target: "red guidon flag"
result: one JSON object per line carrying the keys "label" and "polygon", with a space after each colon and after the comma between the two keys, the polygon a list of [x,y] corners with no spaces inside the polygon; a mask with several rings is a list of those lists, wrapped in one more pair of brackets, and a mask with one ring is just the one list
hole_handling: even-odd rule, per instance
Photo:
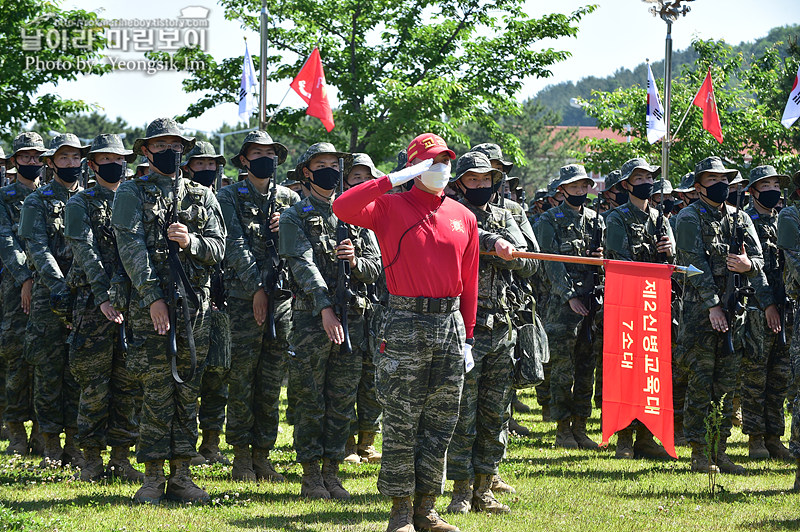
{"label": "red guidon flag", "polygon": [[706,78],[701,86],[692,103],[703,110],[703,128],[709,132],[719,143],[723,143],[723,138],[718,110],[713,90],[713,86],[710,68],[709,66]]}
{"label": "red guidon flag", "polygon": [[603,446],[614,433],[629,426],[634,419],[639,419],[662,443],[666,451],[675,458],[671,358],[671,276],[673,269],[670,265],[607,260],[605,264],[603,372],[603,395],[602,414]]}
{"label": "red guidon flag", "polygon": [[325,76],[321,60],[319,49],[315,47],[311,54],[290,86],[308,105],[306,112],[307,115],[319,118],[329,133],[335,126],[332,111],[328,100]]}

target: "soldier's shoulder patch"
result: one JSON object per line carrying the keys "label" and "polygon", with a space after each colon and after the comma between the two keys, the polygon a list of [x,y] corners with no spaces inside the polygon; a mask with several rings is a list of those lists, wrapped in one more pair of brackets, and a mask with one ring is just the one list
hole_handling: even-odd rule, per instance
{"label": "soldier's shoulder patch", "polygon": [[96,192],[94,191],[96,190],[87,190],[86,193],[88,195],[94,197]]}
{"label": "soldier's shoulder patch", "polygon": [[246,186],[242,186],[237,188],[237,191],[241,193],[248,193],[249,191],[247,187]]}
{"label": "soldier's shoulder patch", "polygon": [[16,190],[7,190],[6,193],[7,196],[11,196],[16,195]]}
{"label": "soldier's shoulder patch", "polygon": [[562,218],[564,217],[564,213],[562,212],[557,212],[553,215],[557,218]]}
{"label": "soldier's shoulder patch", "polygon": [[755,220],[760,218],[759,214],[757,213],[752,213],[750,216],[752,220]]}
{"label": "soldier's shoulder patch", "polygon": [[706,211],[705,207],[701,206],[699,206],[698,209],[701,213],[705,213],[708,211]]}
{"label": "soldier's shoulder patch", "polygon": [[47,196],[51,196],[54,194],[53,190],[48,188],[48,189],[42,191],[42,195]]}
{"label": "soldier's shoulder patch", "polygon": [[302,206],[302,211],[305,212],[309,212],[313,210],[315,210],[314,209],[313,205],[308,205],[303,207]]}
{"label": "soldier's shoulder patch", "polygon": [[624,213],[629,213],[630,211],[628,207],[619,207],[619,210]]}

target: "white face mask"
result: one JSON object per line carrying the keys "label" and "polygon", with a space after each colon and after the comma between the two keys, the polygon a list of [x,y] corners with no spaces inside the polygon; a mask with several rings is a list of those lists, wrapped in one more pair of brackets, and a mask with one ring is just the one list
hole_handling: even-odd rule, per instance
{"label": "white face mask", "polygon": [[421,174],[420,178],[423,185],[430,189],[439,191],[443,190],[449,182],[451,175],[451,167],[450,162],[446,163],[438,163],[433,165],[427,170]]}

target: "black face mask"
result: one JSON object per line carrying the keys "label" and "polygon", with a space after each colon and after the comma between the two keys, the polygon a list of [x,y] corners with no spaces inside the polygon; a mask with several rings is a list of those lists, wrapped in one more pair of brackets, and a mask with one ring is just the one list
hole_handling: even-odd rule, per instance
{"label": "black face mask", "polygon": [[153,158],[152,163],[163,175],[170,175],[175,173],[176,169],[176,154],[177,152],[171,149],[167,149],[161,152],[152,154]]}
{"label": "black face mask", "polygon": [[721,204],[728,198],[729,184],[723,180],[705,188],[705,195],[707,199],[713,203]]}
{"label": "black face mask", "polygon": [[192,180],[204,186],[209,187],[211,186],[215,179],[217,174],[217,170],[202,170],[193,172]]}
{"label": "black face mask", "polygon": [[275,171],[275,160],[273,157],[266,156],[255,159],[249,160],[250,165],[247,170],[257,179],[266,179],[272,176]]}
{"label": "black face mask", "polygon": [[652,192],[653,187],[653,183],[639,183],[641,184],[634,185],[630,193],[635,197],[641,200],[645,200],[649,198]]}
{"label": "black face mask", "polygon": [[758,193],[757,201],[764,207],[767,209],[772,209],[776,207],[779,202],[781,198],[781,191],[777,190],[766,190]]}
{"label": "black face mask", "polygon": [[663,211],[666,215],[666,213],[671,213],[675,207],[675,201],[672,199],[664,199],[663,202]]}
{"label": "black face mask", "polygon": [[739,191],[733,190],[729,190],[727,198],[727,202],[734,206],[738,204],[743,205],[745,200],[745,196],[744,191],[738,190]]}
{"label": "black face mask", "polygon": [[553,206],[548,202],[546,201],[542,203],[541,209],[543,212],[548,210]]}
{"label": "black face mask", "polygon": [[71,184],[77,181],[81,173],[81,167],[56,168],[55,170],[57,175],[63,182]]}
{"label": "black face mask", "polygon": [[628,202],[629,198],[628,192],[616,192],[615,195],[614,200],[618,205],[622,205]]}
{"label": "black face mask", "polygon": [[113,162],[111,163],[99,164],[97,172],[98,176],[108,183],[116,183],[120,181],[122,177],[123,165]]}
{"label": "black face mask", "polygon": [[579,207],[583,205],[587,198],[588,194],[578,195],[572,195],[565,193],[566,201],[571,205],[575,207]]}
{"label": "black face mask", "polygon": [[43,168],[40,164],[39,166],[33,165],[17,165],[17,169],[20,175],[24,178],[28,180],[34,180],[40,176],[41,169]]}
{"label": "black face mask", "polygon": [[476,188],[472,189],[468,188],[464,189],[463,193],[468,202],[474,206],[482,206],[488,203],[489,200],[494,192],[493,187],[487,187],[485,188]]}
{"label": "black face mask", "polygon": [[320,188],[324,190],[333,190],[337,186],[339,179],[339,171],[333,168],[327,167],[312,171],[312,183]]}

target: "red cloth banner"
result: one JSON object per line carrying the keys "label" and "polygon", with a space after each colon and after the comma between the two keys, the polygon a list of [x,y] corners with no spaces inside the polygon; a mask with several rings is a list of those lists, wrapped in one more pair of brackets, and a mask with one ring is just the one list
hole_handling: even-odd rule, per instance
{"label": "red cloth banner", "polygon": [[635,419],[641,421],[661,442],[668,453],[677,459],[674,444],[674,423],[672,395],[671,346],[671,276],[673,269],[670,265],[608,260],[605,264],[602,427],[604,446],[616,431],[626,428]]}
{"label": "red cloth banner", "polygon": [[692,104],[699,107],[703,110],[703,119],[702,124],[704,129],[708,131],[719,143],[723,143],[723,138],[718,110],[713,90],[713,85],[710,66],[706,77],[694,99]]}
{"label": "red cloth banner", "polygon": [[314,49],[311,54],[290,86],[308,105],[306,112],[307,115],[319,118],[329,133],[334,127],[333,114],[328,100],[325,76],[318,47]]}

